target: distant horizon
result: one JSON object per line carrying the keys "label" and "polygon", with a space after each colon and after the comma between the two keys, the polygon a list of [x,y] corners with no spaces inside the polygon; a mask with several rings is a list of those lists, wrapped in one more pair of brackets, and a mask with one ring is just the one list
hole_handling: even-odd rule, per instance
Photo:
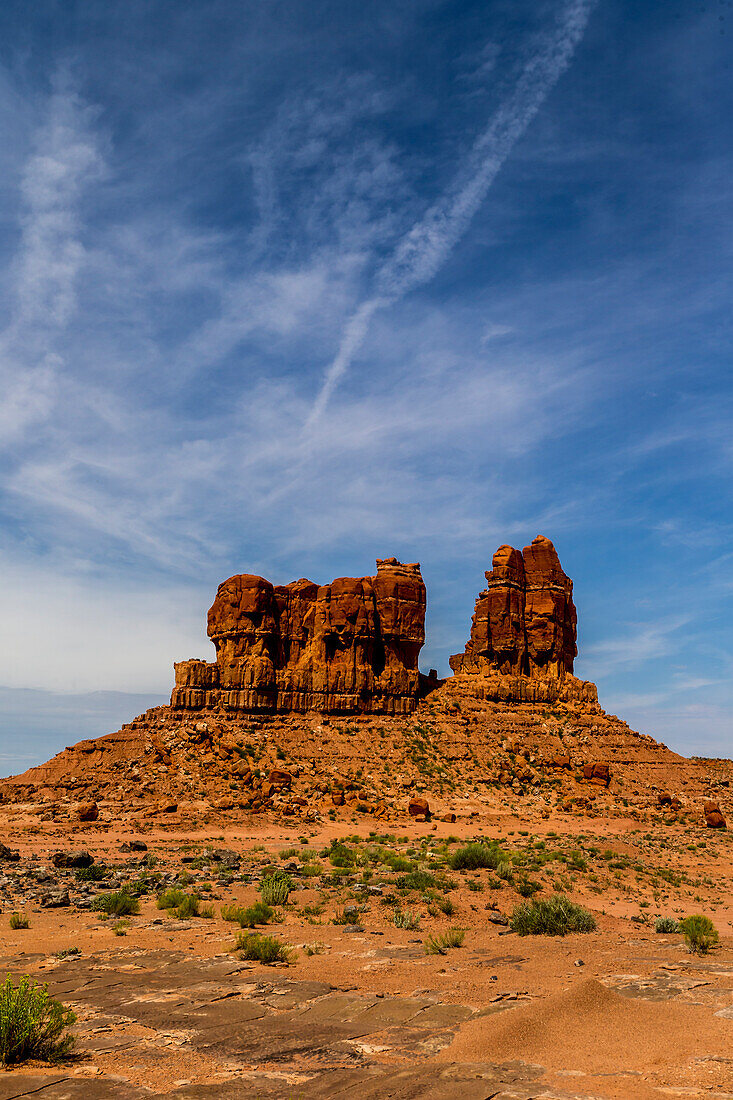
{"label": "distant horizon", "polygon": [[372,573],[376,556],[419,562],[429,593],[423,666],[448,673],[447,657],[465,645],[475,599],[497,545],[550,537],[574,586],[579,623],[577,674],[596,683],[603,707],[684,754],[733,756],[733,380],[730,372],[733,168],[729,9],[674,0],[376,0],[362,7],[329,1],[138,0],[92,6],[55,0],[6,0],[0,9],[0,442],[0,761],[41,761],[80,736],[109,732],[129,700],[168,697],[174,660],[211,652],[204,620],[219,581],[240,571],[259,573],[276,583]]}

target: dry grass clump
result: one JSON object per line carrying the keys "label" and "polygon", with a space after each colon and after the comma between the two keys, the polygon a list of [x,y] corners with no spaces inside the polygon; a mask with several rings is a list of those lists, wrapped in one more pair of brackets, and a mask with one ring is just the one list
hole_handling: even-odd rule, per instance
{"label": "dry grass clump", "polygon": [[541,935],[562,936],[572,933],[587,933],[595,930],[597,924],[591,913],[582,906],[572,902],[563,894],[554,894],[545,899],[535,899],[523,903],[516,907],[510,920],[510,928],[520,935]]}
{"label": "dry grass clump", "polygon": [[694,954],[705,955],[718,943],[719,935],[711,919],[703,915],[692,915],[679,922],[679,930],[683,933],[684,939],[689,951]]}
{"label": "dry grass clump", "polygon": [[424,947],[426,954],[446,954],[448,949],[461,947],[466,933],[462,930],[458,929],[449,929],[448,931],[434,936],[430,936],[425,942]]}
{"label": "dry grass clump", "polygon": [[292,952],[274,936],[270,936],[259,933],[251,933],[247,935],[241,932],[236,941],[236,950],[240,952],[243,958],[250,961],[256,961],[268,965],[279,962],[288,964],[292,957]]}

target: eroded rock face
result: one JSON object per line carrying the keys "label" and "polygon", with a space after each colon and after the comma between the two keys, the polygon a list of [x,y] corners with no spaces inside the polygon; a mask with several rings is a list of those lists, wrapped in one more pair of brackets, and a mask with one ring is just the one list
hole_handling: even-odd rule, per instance
{"label": "eroded rock face", "polygon": [[553,544],[549,539],[539,535],[523,552],[504,544],[494,554],[491,571],[486,572],[487,587],[480,593],[476,603],[470,638],[463,653],[450,658],[450,666],[456,674],[480,678],[484,683],[479,693],[482,697],[508,701],[549,702],[560,698],[577,697],[593,703],[597,698],[594,685],[578,680],[572,675],[576,646],[577,616],[572,596],[573,583],[563,571]]}
{"label": "eroded rock face", "polygon": [[393,558],[377,561],[376,577],[342,578],[320,587],[305,578],[279,587],[256,575],[240,574],[222,583],[208,615],[208,633],[218,652],[215,663],[194,660],[176,664],[171,706],[190,709],[219,705],[239,711],[320,711],[326,713],[406,713],[415,708],[418,694],[418,655],[423,644],[426,593],[418,564],[403,564]]}

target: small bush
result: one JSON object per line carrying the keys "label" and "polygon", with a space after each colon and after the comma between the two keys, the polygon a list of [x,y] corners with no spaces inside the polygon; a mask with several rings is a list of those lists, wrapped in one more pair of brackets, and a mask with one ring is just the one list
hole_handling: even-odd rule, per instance
{"label": "small bush", "polygon": [[554,894],[546,899],[537,899],[522,903],[514,909],[510,922],[510,928],[520,935],[552,935],[563,936],[570,933],[587,933],[596,929],[596,923],[591,913],[583,907],[572,902],[562,894]]}
{"label": "small bush", "polygon": [[204,919],[213,919],[215,915],[214,907],[210,903],[201,907],[199,912],[199,916]]}
{"label": "small bush", "polygon": [[92,908],[102,913],[107,917],[112,916],[120,917],[139,914],[140,905],[139,901],[124,889],[99,895],[93,902]]}
{"label": "small bush", "polygon": [[702,915],[691,915],[678,923],[689,951],[694,954],[703,955],[707,954],[712,947],[718,943],[719,935],[710,918]]}
{"label": "small bush", "polygon": [[156,902],[157,909],[175,910],[184,902],[187,896],[183,890],[179,888],[166,888],[159,896]]}
{"label": "small bush", "polygon": [[259,901],[248,907],[239,909],[236,919],[242,928],[251,928],[257,925],[266,925],[271,921],[274,915],[274,910],[271,906]]}
{"label": "small bush", "polygon": [[360,912],[354,905],[341,910],[337,910],[332,921],[333,925],[355,925],[359,924],[360,918]]}
{"label": "small bush", "polygon": [[335,840],[331,842],[330,849],[327,849],[325,853],[333,867],[346,868],[353,866],[355,860],[355,853],[350,849],[341,841]]}
{"label": "small bush", "polygon": [[680,930],[679,922],[674,917],[668,917],[658,916],[655,921],[654,927],[656,933],[665,934],[669,934],[678,933]]}
{"label": "small bush", "polygon": [[420,915],[409,911],[405,911],[395,910],[393,914],[393,922],[396,928],[410,930],[417,930],[420,926]]}
{"label": "small bush", "polygon": [[269,906],[283,905],[287,903],[288,897],[293,885],[291,877],[279,869],[263,877],[260,887],[263,903]]}
{"label": "small bush", "polygon": [[478,842],[472,842],[456,850],[448,859],[449,866],[454,870],[475,870],[485,868],[495,870],[502,861],[506,859],[506,854],[496,845],[491,845]]}
{"label": "small bush", "polygon": [[308,957],[321,954],[325,951],[325,944],[318,942],[311,944],[306,944],[303,948],[304,954]]}
{"label": "small bush", "polygon": [[0,988],[0,1060],[3,1065],[16,1064],[32,1058],[56,1062],[68,1055],[74,1042],[73,1037],[62,1033],[76,1021],[76,1014],[49,996],[46,986],[39,986],[27,976],[21,978],[17,988],[9,975]]}
{"label": "small bush", "polygon": [[76,879],[81,882],[88,881],[94,882],[101,881],[109,876],[111,870],[102,864],[93,864],[87,867],[77,868],[75,872]]}
{"label": "small bush", "polygon": [[177,919],[188,919],[199,915],[200,909],[200,904],[198,896],[194,893],[185,896],[174,912]]}
{"label": "small bush", "polygon": [[396,882],[397,889],[404,891],[424,891],[428,889],[433,888],[437,885],[436,877],[431,873],[423,870],[414,870],[399,877]]}
{"label": "small bush", "polygon": [[127,930],[129,926],[129,921],[123,919],[116,922],[112,929],[115,935],[119,937],[126,935]]}
{"label": "small bush", "polygon": [[425,941],[424,948],[426,954],[445,954],[448,949],[461,947],[465,934],[463,930],[455,929],[450,929],[446,932],[435,936],[431,936]]}
{"label": "small bush", "polygon": [[257,933],[246,935],[241,932],[236,941],[236,949],[241,952],[245,959],[251,961],[257,961],[267,965],[278,962],[289,963],[292,953],[275,937]]}
{"label": "small bush", "polygon": [[541,889],[540,884],[532,880],[524,879],[519,882],[516,887],[517,891],[522,897],[527,898],[531,897]]}
{"label": "small bush", "polygon": [[496,868],[496,874],[499,879],[503,881],[509,881],[512,876],[512,864],[508,861],[505,860],[500,862]]}
{"label": "small bush", "polygon": [[26,914],[15,911],[10,915],[9,923],[11,930],[15,930],[28,929],[30,926],[30,922]]}

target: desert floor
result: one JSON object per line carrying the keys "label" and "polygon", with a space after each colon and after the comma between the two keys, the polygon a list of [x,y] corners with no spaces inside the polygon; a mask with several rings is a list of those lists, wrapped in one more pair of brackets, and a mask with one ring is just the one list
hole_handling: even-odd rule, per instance
{"label": "desert floor", "polygon": [[[528,824],[516,816],[496,813],[482,819],[461,815],[455,823],[373,822],[357,816],[324,822],[225,824],[190,831],[184,823],[142,824],[140,830],[49,822],[45,828],[4,821],[3,840],[21,859],[0,864],[2,973],[31,975],[77,1012],[73,1056],[57,1067],[30,1063],[0,1073],[0,1099],[96,1097],[359,1098],[590,1098],[733,1097],[733,853],[729,833],[686,823],[643,823],[626,816],[583,818],[557,814]],[[255,903],[262,872],[273,865],[288,871],[294,888],[268,926],[256,928],[292,949],[287,965],[248,962],[234,948],[241,926],[220,916],[222,908]],[[592,910],[597,930],[563,937],[519,936],[505,923],[524,894],[539,887],[538,897],[560,890]],[[655,916],[710,915],[720,932],[720,944],[704,957],[689,953],[680,934],[656,934]],[[498,840],[506,855],[495,869],[452,870],[449,859],[468,839]],[[95,899],[127,884],[140,894],[140,913],[118,920],[94,909]],[[203,915],[182,919],[155,904],[162,890],[172,885],[199,896]],[[101,869],[95,882],[53,864],[53,853],[87,849]],[[430,954],[425,946],[451,928],[464,931],[462,945]],[[10,930],[10,916],[15,910],[28,916],[29,928]],[[395,913],[412,917],[413,928],[395,926]],[[144,841],[147,851],[129,851],[130,840]]]}

